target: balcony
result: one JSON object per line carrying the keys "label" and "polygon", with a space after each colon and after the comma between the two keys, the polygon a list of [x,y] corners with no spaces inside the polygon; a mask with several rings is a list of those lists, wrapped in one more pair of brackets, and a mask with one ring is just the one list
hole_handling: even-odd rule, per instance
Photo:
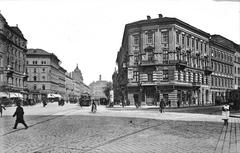
{"label": "balcony", "polygon": [[186,61],[178,60],[171,60],[170,59],[169,64],[175,64],[177,69],[180,70],[184,70],[187,66],[187,62]]}
{"label": "balcony", "polygon": [[24,75],[23,80],[23,81],[27,81],[28,76],[29,78],[28,73],[23,73],[23,77]]}
{"label": "balcony", "polygon": [[206,75],[210,75],[213,71],[211,67],[209,66],[205,66],[204,70],[205,74]]}
{"label": "balcony", "polygon": [[140,65],[143,66],[152,66],[156,65],[155,60],[143,60]]}
{"label": "balcony", "polygon": [[8,65],[5,70],[7,73],[7,77],[12,77],[14,72],[13,68],[9,65]]}
{"label": "balcony", "polygon": [[200,82],[192,82],[192,86],[194,90],[199,89],[201,86]]}

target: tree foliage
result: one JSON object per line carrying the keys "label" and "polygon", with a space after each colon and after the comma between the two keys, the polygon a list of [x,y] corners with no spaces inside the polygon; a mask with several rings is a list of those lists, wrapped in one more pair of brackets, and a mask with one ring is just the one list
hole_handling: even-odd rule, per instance
{"label": "tree foliage", "polygon": [[104,88],[104,93],[105,95],[108,99],[109,101],[110,97],[110,91],[113,89],[112,82],[108,82],[106,85],[105,90]]}

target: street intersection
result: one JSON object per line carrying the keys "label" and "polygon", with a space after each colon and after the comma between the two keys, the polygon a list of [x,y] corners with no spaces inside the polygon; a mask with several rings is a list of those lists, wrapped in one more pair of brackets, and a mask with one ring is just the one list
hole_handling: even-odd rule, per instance
{"label": "street intersection", "polygon": [[25,115],[25,121],[29,127],[26,131],[23,125],[19,124],[16,130],[12,129],[15,118],[11,117],[17,107],[7,107],[3,114],[3,118],[0,119],[0,152],[39,153],[79,153],[83,152],[90,153],[113,153],[118,152],[135,153],[162,153],[174,153],[178,152],[185,153],[215,153],[226,152],[235,153],[240,152],[240,118],[236,117],[231,117],[230,122],[228,126],[224,126],[220,116],[221,110],[219,106],[180,108],[167,108],[165,113],[160,113],[157,106],[144,106],[138,109],[132,106],[123,107],[115,106],[112,108],[107,108],[104,106],[98,106],[98,111],[94,114],[90,112],[90,107],[81,107],[76,104],[67,104],[59,107],[57,103],[50,103],[45,107],[39,104],[34,106],[24,107]]}

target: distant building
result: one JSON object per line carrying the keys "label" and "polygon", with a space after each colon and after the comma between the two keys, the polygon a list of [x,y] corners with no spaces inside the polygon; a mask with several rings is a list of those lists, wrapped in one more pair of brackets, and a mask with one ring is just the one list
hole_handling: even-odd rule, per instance
{"label": "distant building", "polygon": [[239,80],[238,81],[240,70],[238,58],[235,62],[234,56],[239,57],[239,53],[236,48],[236,44],[224,37],[219,35],[212,35],[210,40],[211,58],[211,63],[213,71],[211,75],[211,86],[212,102],[215,103],[220,104],[220,102],[226,102],[226,92],[227,90],[236,89],[238,88],[238,84]]}
{"label": "distant building", "polygon": [[101,74],[99,77],[99,80],[95,82],[95,81],[93,82],[89,85],[91,93],[89,94],[91,94],[93,98],[98,100],[102,98],[106,98],[105,94],[104,93],[105,87],[106,87],[108,82],[104,80],[101,80]]}
{"label": "distant building", "polygon": [[83,85],[84,87],[83,82],[83,77],[81,71],[78,67],[78,64],[72,73],[71,71],[69,74],[71,76],[73,83],[73,94],[72,96],[77,99],[79,99],[81,94],[82,92],[83,94]]}
{"label": "distant building", "polygon": [[[28,76],[27,77],[26,70],[26,59],[27,45],[27,41],[18,26],[19,25],[13,26],[9,26],[6,20],[2,15],[0,12],[0,92],[7,94],[10,97],[14,96],[14,95],[22,98],[27,91],[26,80]],[[10,92],[15,94],[9,94]]]}
{"label": "distant building", "polygon": [[48,53],[48,52],[41,49],[28,49],[27,56],[27,71],[29,75],[27,83],[29,91],[29,98],[32,99],[36,99],[40,100],[43,98],[47,98],[49,93],[50,94],[55,94],[55,97],[65,97],[65,72],[67,71],[60,66],[60,61],[56,55],[52,53]]}

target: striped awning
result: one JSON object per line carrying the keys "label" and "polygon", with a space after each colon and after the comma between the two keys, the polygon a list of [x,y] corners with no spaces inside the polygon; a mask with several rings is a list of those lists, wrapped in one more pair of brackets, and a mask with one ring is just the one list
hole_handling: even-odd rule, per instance
{"label": "striped awning", "polygon": [[5,97],[9,97],[7,93],[3,92],[0,92],[0,98]]}

